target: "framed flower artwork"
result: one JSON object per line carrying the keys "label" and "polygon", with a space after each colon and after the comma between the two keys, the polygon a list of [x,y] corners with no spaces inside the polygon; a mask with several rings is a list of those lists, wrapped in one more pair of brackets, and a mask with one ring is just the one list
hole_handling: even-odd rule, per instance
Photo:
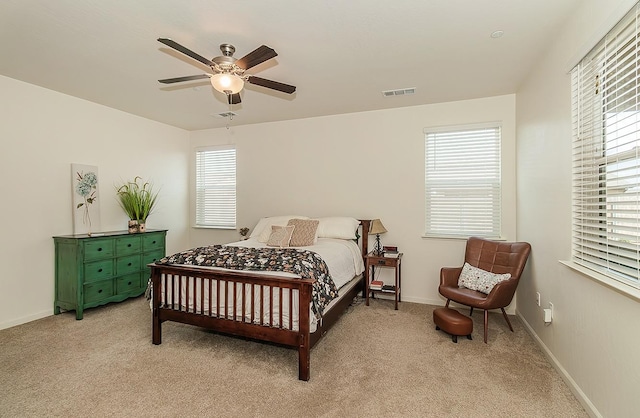
{"label": "framed flower artwork", "polygon": [[90,235],[100,230],[99,190],[98,175],[98,167],[94,166],[78,164],[71,164],[72,185],[73,221],[73,234],[86,234]]}

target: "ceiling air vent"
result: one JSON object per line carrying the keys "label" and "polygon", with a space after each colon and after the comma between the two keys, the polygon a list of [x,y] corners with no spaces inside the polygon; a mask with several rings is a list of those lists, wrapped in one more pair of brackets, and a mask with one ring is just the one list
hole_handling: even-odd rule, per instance
{"label": "ceiling air vent", "polygon": [[233,119],[233,117],[237,116],[237,114],[229,111],[230,112],[225,112],[217,114],[216,116],[223,118],[228,118]]}
{"label": "ceiling air vent", "polygon": [[392,90],[382,91],[383,96],[387,97],[396,96],[400,96],[404,95],[413,94],[415,93],[415,88],[404,88],[406,89],[402,89]]}

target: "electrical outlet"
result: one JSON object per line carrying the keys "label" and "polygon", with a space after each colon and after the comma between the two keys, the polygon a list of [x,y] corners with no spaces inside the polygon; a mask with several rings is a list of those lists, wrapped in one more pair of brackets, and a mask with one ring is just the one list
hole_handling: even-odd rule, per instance
{"label": "electrical outlet", "polygon": [[541,297],[540,292],[536,292],[536,300],[537,306],[541,306]]}

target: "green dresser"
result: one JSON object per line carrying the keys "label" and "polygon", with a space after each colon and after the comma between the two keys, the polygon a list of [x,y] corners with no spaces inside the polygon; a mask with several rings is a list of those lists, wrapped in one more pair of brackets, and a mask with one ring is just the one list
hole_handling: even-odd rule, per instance
{"label": "green dresser", "polygon": [[117,302],[144,294],[151,271],[147,265],[165,256],[165,244],[166,230],[149,230],[144,233],[130,234],[126,231],[107,232],[98,236],[76,235],[58,236],[54,237],[55,249],[55,289],[54,314],[60,314],[60,309],[76,311],[76,319],[82,319],[84,309],[101,305],[111,302]]}

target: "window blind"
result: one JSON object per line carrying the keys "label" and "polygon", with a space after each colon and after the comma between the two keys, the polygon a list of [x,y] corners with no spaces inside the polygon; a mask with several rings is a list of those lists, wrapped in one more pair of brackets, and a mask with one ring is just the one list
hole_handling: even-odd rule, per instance
{"label": "window blind", "polygon": [[572,260],[577,263],[640,289],[640,165],[639,68],[638,64],[640,48],[638,35],[639,9],[637,4],[572,71],[573,167]]}
{"label": "window blind", "polygon": [[436,131],[425,131],[425,158],[426,236],[459,237],[479,236],[489,238],[499,238],[501,233],[501,130],[499,126],[483,127]]}
{"label": "window blind", "polygon": [[236,227],[236,148],[222,147],[199,150],[196,151],[196,226],[200,226],[232,229]]}

